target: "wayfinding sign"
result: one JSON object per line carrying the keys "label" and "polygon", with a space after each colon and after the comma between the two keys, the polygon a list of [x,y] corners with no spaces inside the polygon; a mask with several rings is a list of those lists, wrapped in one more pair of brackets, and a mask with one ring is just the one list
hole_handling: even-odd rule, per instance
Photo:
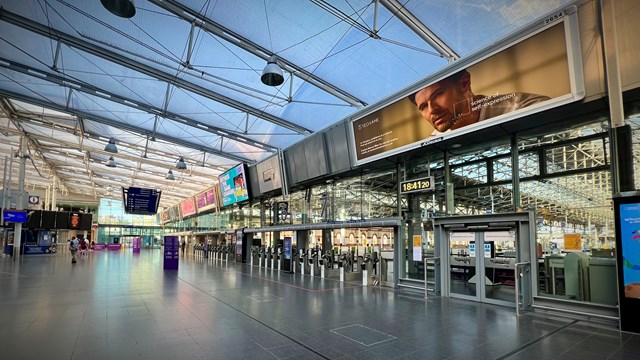
{"label": "wayfinding sign", "polygon": [[4,210],[3,214],[3,218],[5,222],[22,223],[26,223],[27,221],[27,212],[25,211],[13,210]]}

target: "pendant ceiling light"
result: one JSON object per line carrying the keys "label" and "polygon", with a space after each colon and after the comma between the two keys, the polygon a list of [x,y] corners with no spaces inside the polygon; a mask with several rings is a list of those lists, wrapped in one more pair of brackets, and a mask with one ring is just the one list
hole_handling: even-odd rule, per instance
{"label": "pendant ceiling light", "polygon": [[167,174],[165,178],[165,179],[170,180],[175,180],[175,177],[171,169],[170,169]]}
{"label": "pendant ceiling light", "polygon": [[127,18],[132,18],[136,13],[135,5],[134,4],[134,0],[101,0],[102,5],[109,11],[113,14],[120,17]]}
{"label": "pendant ceiling light", "polygon": [[106,163],[107,168],[108,167],[115,168],[116,166],[116,164],[113,156],[110,156],[110,157]]}
{"label": "pendant ceiling light", "polygon": [[176,168],[182,170],[188,169],[187,168],[187,166],[185,162],[183,157],[181,156],[180,156],[176,165]]}
{"label": "pendant ceiling light", "polygon": [[111,153],[118,153],[118,152],[115,140],[114,138],[111,138],[106,146],[105,145],[104,151]]}
{"label": "pendant ceiling light", "polygon": [[283,73],[282,70],[278,64],[276,55],[272,55],[269,59],[262,73],[261,80],[263,84],[270,86],[277,86],[281,85],[284,81]]}

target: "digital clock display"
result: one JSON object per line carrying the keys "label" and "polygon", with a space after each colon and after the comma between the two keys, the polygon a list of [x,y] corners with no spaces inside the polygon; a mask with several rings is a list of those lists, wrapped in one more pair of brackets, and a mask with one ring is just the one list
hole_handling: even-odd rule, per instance
{"label": "digital clock display", "polygon": [[425,177],[427,178],[413,179],[415,180],[404,181],[400,183],[400,190],[401,194],[416,192],[422,191],[433,190],[434,188],[433,177]]}

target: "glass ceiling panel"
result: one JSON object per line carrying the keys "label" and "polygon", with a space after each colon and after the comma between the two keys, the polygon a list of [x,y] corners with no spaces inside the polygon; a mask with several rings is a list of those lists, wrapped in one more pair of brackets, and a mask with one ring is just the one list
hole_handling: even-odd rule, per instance
{"label": "glass ceiling panel", "polygon": [[114,63],[67,46],[62,46],[59,67],[65,74],[73,79],[93,85],[104,90],[135,101],[161,108],[163,104],[166,87],[166,83]]}
{"label": "glass ceiling panel", "polygon": [[168,109],[170,111],[201,122],[227,130],[236,131],[244,128],[245,113],[196,94],[184,90],[176,87],[172,87]]}
{"label": "glass ceiling panel", "polygon": [[38,69],[45,71],[51,71],[49,67],[53,64],[53,60],[55,51],[55,47],[50,40],[27,31],[5,22],[0,22],[0,56],[7,59]]}
{"label": "glass ceiling panel", "polygon": [[1,88],[7,90],[42,101],[42,100],[60,105],[65,105],[67,95],[65,89],[57,85],[41,79],[6,69],[2,69],[0,72],[0,84]]}
{"label": "glass ceiling panel", "polygon": [[[207,16],[285,58],[369,103],[374,102],[426,76],[434,69],[446,65],[446,61],[433,55],[434,50],[382,6],[378,6],[378,34],[383,40],[376,40],[370,37],[374,21],[374,9],[373,2],[366,0],[343,2],[327,2],[359,24],[354,26],[310,1],[290,2],[268,1],[265,5],[262,1],[242,2],[217,2],[207,10]],[[361,63],[352,63],[354,54],[362,59]],[[197,5],[190,1],[191,8],[196,9]],[[224,15],[230,13],[236,14],[232,17]],[[370,44],[385,44],[376,46]]]}
{"label": "glass ceiling panel", "polygon": [[507,1],[481,0],[470,2],[466,0],[454,0],[445,2],[438,0],[406,1],[404,6],[435,33],[446,43],[463,57],[483,48],[523,26],[548,13],[556,8],[570,4],[572,0]]}
{"label": "glass ceiling panel", "polygon": [[[188,23],[180,20],[156,7],[153,12],[139,10],[134,18],[126,19],[114,16],[110,13],[97,1],[70,1],[49,2],[53,15],[48,18],[52,27],[59,29],[66,28],[69,34],[76,34],[87,40],[91,40],[109,46],[114,46],[144,56],[178,62],[186,51],[190,27]],[[70,26],[73,30],[69,31]]]}
{"label": "glass ceiling panel", "polygon": [[155,116],[148,113],[95,96],[84,93],[77,92],[73,92],[71,103],[73,108],[101,117],[117,121],[151,131],[153,127]]}
{"label": "glass ceiling panel", "polygon": [[278,148],[283,149],[304,138],[304,135],[294,133],[289,130],[274,124],[268,123],[268,127],[262,130],[254,129],[253,127],[253,123],[256,119],[250,116],[249,121],[249,133],[243,136],[245,136],[260,142],[269,144]]}

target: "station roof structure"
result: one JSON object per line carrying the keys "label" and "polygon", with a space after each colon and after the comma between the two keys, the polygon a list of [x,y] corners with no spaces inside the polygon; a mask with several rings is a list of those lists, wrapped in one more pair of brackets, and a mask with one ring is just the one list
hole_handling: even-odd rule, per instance
{"label": "station roof structure", "polygon": [[[163,206],[172,205],[187,196],[210,187],[218,174],[240,162],[255,163],[338,121],[429,76],[451,62],[474,53],[552,11],[570,3],[566,0],[513,1],[423,0],[342,0],[276,1],[152,0],[135,2],[136,14],[131,18],[121,18],[107,11],[98,0],[1,0],[0,15],[0,156],[9,156],[18,150],[21,137],[28,140],[27,187],[44,188],[56,177],[63,192],[98,198],[119,198],[121,186],[150,187],[163,190]],[[269,58],[275,56],[285,79],[281,86],[266,86],[261,81],[261,74]],[[114,138],[118,153],[109,153],[104,147]],[[175,169],[180,156],[186,161],[187,169]],[[174,172],[176,180],[165,179],[169,169]],[[105,166],[112,155],[116,166]],[[12,171],[17,174],[17,160]]]}

